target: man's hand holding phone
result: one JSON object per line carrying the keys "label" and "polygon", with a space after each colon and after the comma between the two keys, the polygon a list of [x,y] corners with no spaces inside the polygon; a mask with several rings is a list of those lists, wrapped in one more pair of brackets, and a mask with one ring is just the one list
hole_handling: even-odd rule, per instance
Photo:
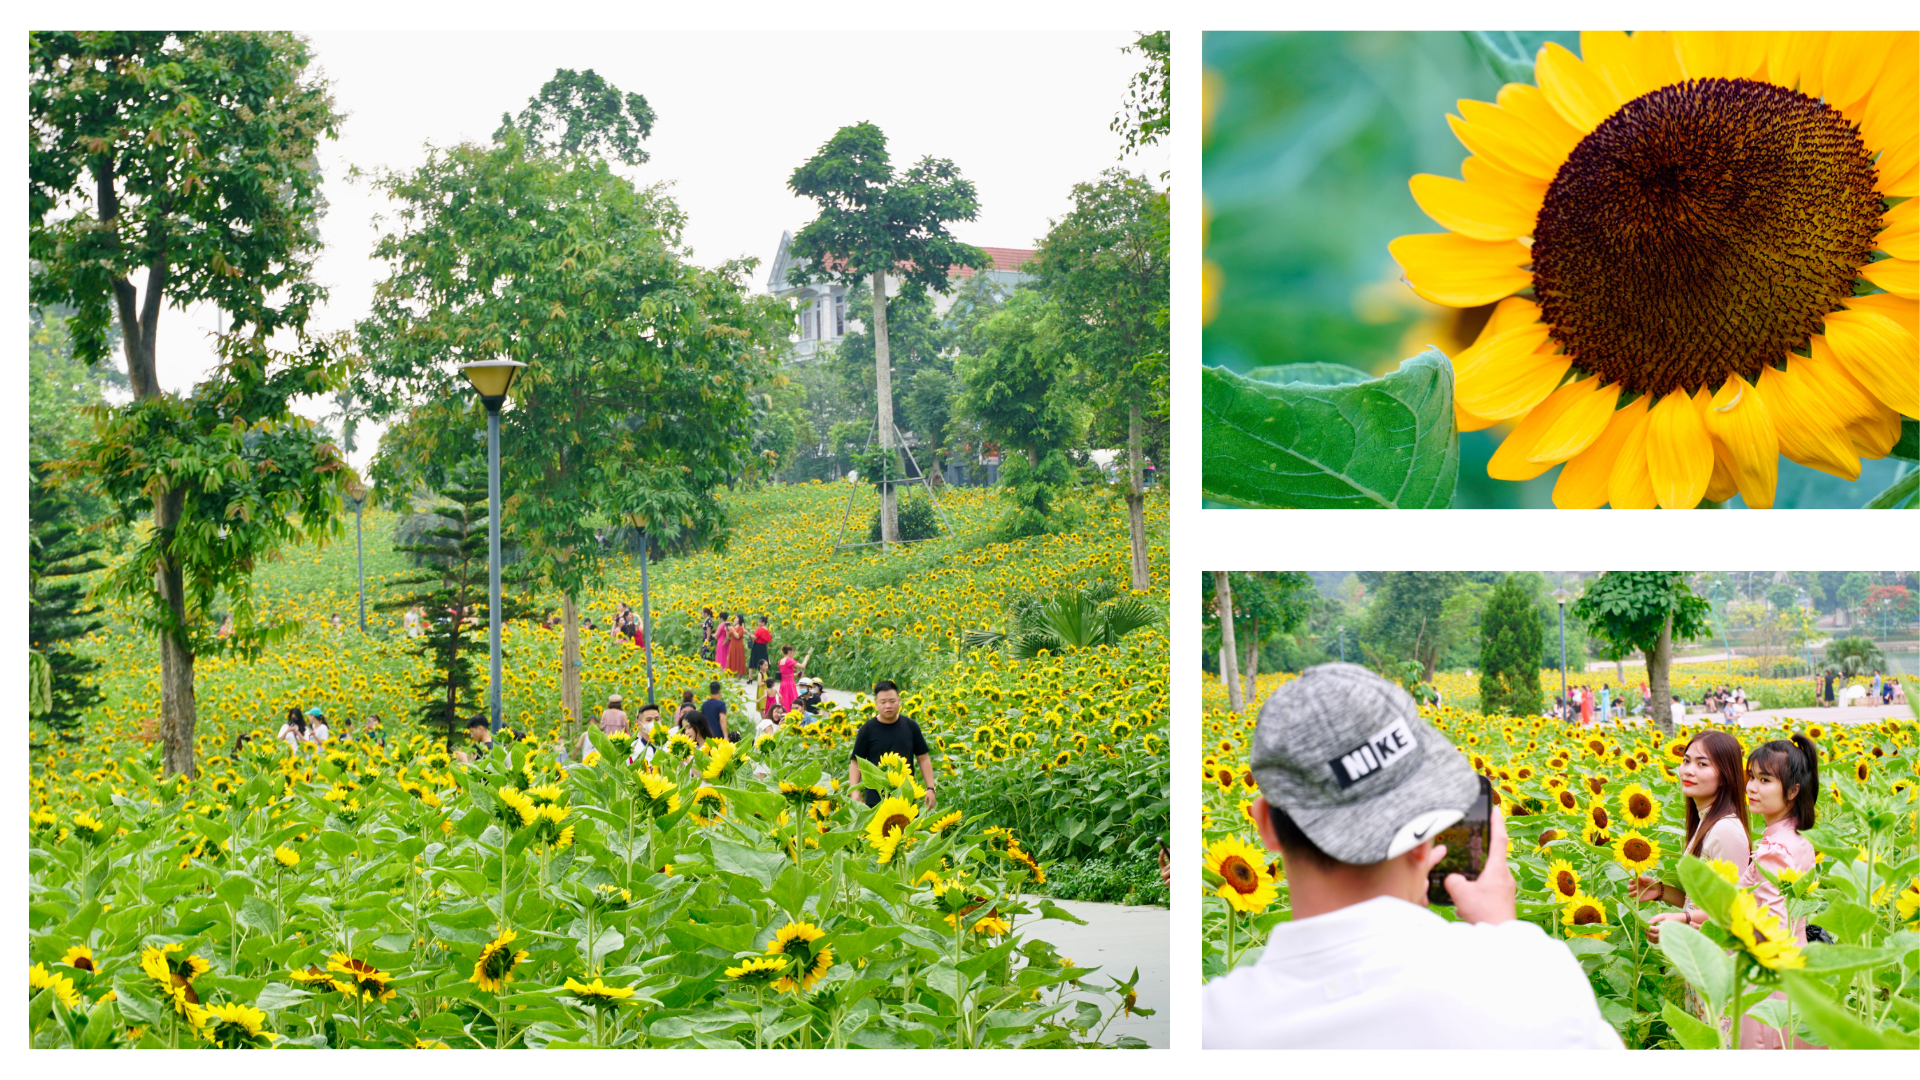
{"label": "man's hand holding phone", "polygon": [[1507,864],[1507,837],[1502,811],[1496,806],[1491,809],[1490,843],[1485,865],[1475,881],[1456,872],[1444,878],[1444,887],[1453,900],[1460,920],[1473,923],[1503,923],[1517,919],[1516,894],[1518,889]]}

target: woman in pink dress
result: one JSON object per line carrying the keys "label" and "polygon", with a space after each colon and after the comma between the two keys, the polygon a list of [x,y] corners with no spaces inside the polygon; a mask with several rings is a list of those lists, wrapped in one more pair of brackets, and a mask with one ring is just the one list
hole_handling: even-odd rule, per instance
{"label": "woman in pink dress", "polygon": [[785,645],[782,649],[782,658],[779,663],[780,680],[779,697],[782,714],[792,711],[794,704],[799,699],[799,691],[797,685],[797,674],[804,669],[804,664],[795,660],[793,655],[794,649],[792,645]]}
{"label": "woman in pink dress", "polygon": [[1586,687],[1582,687],[1580,695],[1580,707],[1581,723],[1583,727],[1591,725],[1593,721],[1593,707],[1594,703],[1592,691]]}
{"label": "woman in pink dress", "polygon": [[[1748,759],[1748,809],[1761,815],[1766,825],[1753,849],[1751,862],[1739,879],[1739,887],[1753,890],[1756,901],[1768,908],[1783,927],[1790,931],[1797,946],[1806,947],[1805,920],[1789,920],[1786,900],[1777,887],[1760,873],[1762,869],[1777,876],[1783,871],[1804,874],[1815,866],[1815,849],[1799,832],[1814,827],[1819,785],[1816,746],[1806,735],[1796,734],[1789,740],[1773,740],[1753,750]],[[1745,1015],[1741,1022],[1739,1047],[1743,1049],[1782,1049],[1783,1031]],[[1813,1048],[1811,1044],[1796,1038],[1795,1049]],[[1785,994],[1776,991],[1771,998],[1784,1000]]]}
{"label": "woman in pink dress", "polygon": [[[1739,874],[1748,873],[1752,841],[1745,811],[1747,781],[1740,744],[1733,736],[1714,728],[1693,736],[1676,771],[1683,794],[1687,799],[1685,853],[1707,861],[1724,860]],[[1685,920],[1696,927],[1705,923],[1707,914],[1692,903],[1683,890],[1663,883],[1656,878],[1639,875],[1631,886],[1638,902],[1658,901],[1683,907],[1683,911],[1658,913],[1649,920],[1648,939],[1657,944],[1662,922]]]}
{"label": "woman in pink dress", "polygon": [[736,677],[744,676],[747,672],[745,638],[745,630],[741,615],[736,615],[726,631],[729,647],[727,670]]}
{"label": "woman in pink dress", "polygon": [[730,635],[731,619],[730,614],[722,610],[719,614],[719,622],[715,632],[714,652],[713,657],[717,666],[727,670],[731,670],[731,658],[732,640]]}

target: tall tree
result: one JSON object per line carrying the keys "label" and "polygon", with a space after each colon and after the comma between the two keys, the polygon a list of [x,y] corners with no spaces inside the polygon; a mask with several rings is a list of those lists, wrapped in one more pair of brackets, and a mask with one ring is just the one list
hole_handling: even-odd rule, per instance
{"label": "tall tree", "polygon": [[560,154],[582,154],[614,159],[628,165],[644,164],[650,157],[640,144],[649,136],[657,116],[642,94],[621,92],[590,69],[580,72],[562,68],[536,93],[519,115],[510,121],[503,115],[503,124],[512,123],[527,144]]}
{"label": "tall tree", "polygon": [[1155,191],[1145,178],[1110,169],[1094,182],[1077,184],[1072,191],[1073,210],[1052,225],[1033,264],[1039,284],[1059,308],[1063,344],[1074,356],[1103,410],[1117,410],[1126,416],[1128,460],[1127,501],[1132,559],[1132,589],[1143,592],[1150,587],[1143,496],[1143,417],[1149,413],[1162,416],[1167,412],[1169,268],[1166,193]]}
{"label": "tall tree", "polygon": [[1036,291],[1022,289],[999,310],[976,333],[977,355],[958,357],[954,363],[962,383],[961,409],[979,423],[984,434],[1005,449],[1000,482],[1011,509],[1002,526],[1008,536],[1033,535],[1061,528],[1066,523],[1059,504],[1074,476],[1065,449],[1078,443],[1086,425],[1086,414],[1074,391],[1071,362],[1060,347],[1057,315],[1049,302]]}
{"label": "tall tree", "polygon": [[[436,737],[443,737],[449,754],[466,715],[482,707],[477,698],[472,651],[486,648],[488,581],[489,514],[485,464],[468,457],[450,477],[444,500],[427,511],[434,519],[416,541],[396,543],[393,550],[416,557],[422,568],[401,574],[388,583],[397,592],[375,604],[382,611],[419,607],[424,614],[414,652],[427,661],[428,673],[416,687],[421,697],[414,717]],[[526,606],[503,588],[502,619],[526,615]]]}
{"label": "tall tree", "polygon": [[1392,662],[1407,658],[1420,664],[1422,681],[1431,682],[1444,642],[1443,625],[1446,601],[1465,582],[1461,572],[1438,572],[1428,571],[1390,572],[1362,573],[1362,578],[1373,591],[1363,640],[1379,652],[1382,672],[1388,672]]}
{"label": "tall tree", "polygon": [[[202,624],[217,590],[243,589],[254,561],[293,539],[337,534],[340,491],[352,473],[286,406],[289,395],[327,392],[344,372],[323,346],[275,355],[266,342],[282,330],[300,336],[324,290],[311,278],[323,201],[316,156],[319,140],[335,136],[340,119],[325,84],[310,75],[307,43],[292,34],[252,32],[48,32],[29,35],[29,238],[31,302],[70,305],[74,354],[90,365],[103,360],[116,318],[134,401],[102,422],[69,477],[90,476],[113,496],[123,519],[144,499],[153,525],[128,568],[108,583],[145,608],[140,624],[160,636],[163,758],[168,774],[193,772],[194,659],[203,649],[257,648],[276,628],[254,626],[251,603],[234,603],[236,633],[220,641]],[[157,348],[161,310],[212,302],[232,320],[221,341],[222,370],[188,400],[162,391]],[[257,459],[242,438],[273,446],[273,456]],[[270,479],[245,472],[257,465],[283,471]]]}
{"label": "tall tree", "polygon": [[357,390],[374,417],[405,417],[384,436],[373,472],[394,493],[441,486],[472,447],[485,418],[473,393],[446,361],[505,356],[527,363],[501,416],[503,518],[512,518],[528,566],[552,584],[563,598],[562,703],[575,721],[580,711],[579,598],[605,571],[595,530],[614,524],[647,530],[652,545],[725,544],[729,523],[714,491],[750,471],[755,429],[754,389],[773,379],[773,354],[784,342],[791,318],[777,299],[750,296],[743,282],[751,262],[731,262],[711,271],[691,264],[680,240],[685,216],[661,188],[638,189],[614,172],[580,117],[565,121],[578,137],[551,148],[528,143],[520,127],[504,119],[492,142],[434,149],[415,171],[377,175],[375,185],[401,206],[397,229],[382,237],[374,253],[392,265],[357,333],[369,364]]}
{"label": "tall tree", "polygon": [[[1157,143],[1171,128],[1170,88],[1171,84],[1170,34],[1167,30],[1140,34],[1133,44],[1124,48],[1124,52],[1137,52],[1143,56],[1146,65],[1129,81],[1127,100],[1109,128],[1122,136],[1122,157]],[[1163,173],[1161,179],[1166,181],[1168,173]]]}
{"label": "tall tree", "polygon": [[98,607],[87,600],[86,576],[106,567],[61,485],[52,482],[45,466],[33,466],[29,495],[30,535],[28,549],[29,600],[28,625],[29,647],[45,657],[49,691],[46,709],[36,718],[61,739],[75,742],[82,712],[105,699],[90,676],[102,666],[99,661],[77,654],[72,646],[103,624]]}
{"label": "tall tree", "polygon": [[1665,734],[1672,734],[1670,674],[1674,641],[1689,641],[1709,633],[1710,602],[1690,591],[1684,571],[1609,571],[1592,580],[1568,612],[1586,624],[1589,635],[1622,649],[1639,650],[1646,656],[1651,709],[1654,720]]}
{"label": "tall tree", "polygon": [[[1313,612],[1317,596],[1311,576],[1299,571],[1230,572],[1228,581],[1234,600],[1234,639],[1242,655],[1235,663],[1248,700],[1253,701],[1261,651],[1266,643],[1294,631],[1304,624]],[[1203,615],[1203,624],[1218,633],[1217,613],[1210,609]],[[1210,582],[1210,576],[1202,585],[1203,595]]]}
{"label": "tall tree", "polygon": [[1213,611],[1219,626],[1222,640],[1222,664],[1221,677],[1228,684],[1229,710],[1236,713],[1244,712],[1245,701],[1237,674],[1237,662],[1234,631],[1235,601],[1228,572],[1215,570],[1212,574],[1214,588]]}
{"label": "tall tree", "polygon": [[1527,590],[1516,579],[1509,577],[1493,589],[1480,620],[1480,706],[1482,713],[1515,716],[1534,716],[1542,710],[1540,674],[1544,643],[1540,616]]}
{"label": "tall tree", "polygon": [[[950,273],[957,265],[983,270],[992,266],[984,253],[950,235],[947,223],[974,220],[979,206],[976,191],[951,160],[926,157],[905,172],[896,174],[888,156],[885,136],[877,126],[864,122],[841,128],[818,152],[793,172],[788,186],[795,194],[815,199],[821,213],[794,236],[788,251],[802,263],[789,271],[789,281],[798,286],[817,276],[838,280],[850,286],[864,279],[871,283],[878,425],[881,446],[890,470],[895,446],[887,317],[889,276],[902,287],[947,293]],[[882,547],[898,542],[896,494],[888,474],[881,483]]]}

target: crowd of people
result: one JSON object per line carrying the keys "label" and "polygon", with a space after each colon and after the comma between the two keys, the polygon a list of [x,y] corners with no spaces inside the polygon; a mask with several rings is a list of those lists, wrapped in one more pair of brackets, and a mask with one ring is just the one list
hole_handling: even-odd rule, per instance
{"label": "crowd of people", "polygon": [[1828,667],[1815,674],[1816,695],[1821,706],[1834,707],[1841,705],[1906,704],[1904,688],[1899,680],[1884,676],[1876,669],[1869,686],[1852,687],[1845,676]]}

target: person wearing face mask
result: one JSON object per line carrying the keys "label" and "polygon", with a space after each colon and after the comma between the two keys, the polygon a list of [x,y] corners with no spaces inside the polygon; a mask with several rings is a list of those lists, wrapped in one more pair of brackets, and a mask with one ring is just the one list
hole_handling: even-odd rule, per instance
{"label": "person wearing face mask", "polygon": [[[1752,842],[1745,809],[1747,780],[1739,741],[1720,730],[1705,730],[1693,736],[1676,771],[1687,804],[1685,853],[1708,861],[1721,860],[1732,866],[1736,874],[1744,874],[1749,867]],[[1684,920],[1697,927],[1705,923],[1707,914],[1691,903],[1683,889],[1646,876],[1638,876],[1631,887],[1639,902],[1658,901],[1683,908],[1678,912],[1662,912],[1651,917],[1647,935],[1650,942],[1658,943],[1661,923]]]}

